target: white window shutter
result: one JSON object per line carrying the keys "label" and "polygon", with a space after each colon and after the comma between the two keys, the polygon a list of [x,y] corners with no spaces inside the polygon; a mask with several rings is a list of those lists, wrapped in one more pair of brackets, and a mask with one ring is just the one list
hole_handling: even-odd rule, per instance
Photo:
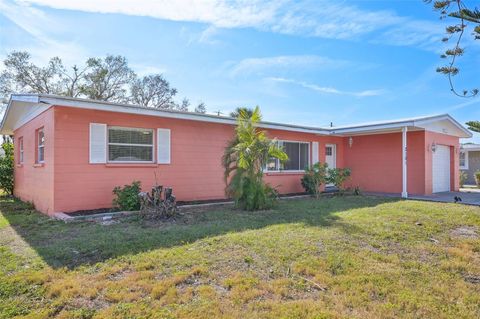
{"label": "white window shutter", "polygon": [[170,129],[157,128],[157,162],[160,164],[170,164],[171,160],[171,134]]}
{"label": "white window shutter", "polygon": [[90,123],[90,131],[89,154],[89,161],[91,164],[102,163],[106,163],[107,147],[106,148],[107,132],[107,125],[105,124],[94,123]]}
{"label": "white window shutter", "polygon": [[312,164],[315,164],[319,162],[319,143],[317,142],[312,142]]}

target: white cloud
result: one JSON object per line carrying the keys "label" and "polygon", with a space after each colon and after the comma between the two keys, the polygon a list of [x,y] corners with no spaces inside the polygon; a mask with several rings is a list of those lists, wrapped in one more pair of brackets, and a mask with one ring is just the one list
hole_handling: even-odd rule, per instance
{"label": "white cloud", "polygon": [[280,56],[256,58],[248,58],[240,61],[233,66],[230,72],[230,76],[236,76],[240,74],[262,73],[273,69],[277,71],[287,69],[293,69],[316,68],[320,67],[331,68],[335,68],[345,66],[349,64],[349,61],[337,60],[326,57],[314,55],[292,55],[290,56]]}
{"label": "white cloud", "polygon": [[261,1],[235,1],[231,2],[219,0],[180,0],[176,1],[164,0],[91,0],[74,1],[53,0],[22,0],[22,2],[61,9],[76,10],[89,12],[108,13],[114,13],[139,16],[146,16],[163,19],[177,21],[190,21],[208,23],[220,27],[230,28],[231,27],[245,27],[257,25],[271,18],[283,1],[279,1],[272,4],[264,3]]}
{"label": "white cloud", "polygon": [[405,21],[405,23],[391,28],[387,30],[371,42],[402,46],[415,46],[427,50],[439,52],[444,45],[440,41],[445,35],[445,26],[441,25],[437,22],[425,21]]}
{"label": "white cloud", "polygon": [[[480,101],[477,99],[472,99],[465,102],[449,106],[444,109],[441,113],[447,113],[452,112],[457,110],[462,109],[468,106],[476,104],[480,104]],[[476,107],[478,107],[477,105]]]}
{"label": "white cloud", "polygon": [[332,87],[325,87],[314,84],[308,83],[303,81],[299,81],[291,79],[276,77],[265,78],[267,80],[278,83],[288,83],[300,86],[304,88],[309,89],[322,94],[327,94],[342,95],[358,97],[367,97],[383,95],[386,91],[382,89],[367,90],[359,91],[346,91],[342,90]]}
{"label": "white cloud", "polygon": [[211,44],[216,44],[220,42],[214,38],[214,36],[218,34],[218,28],[214,26],[208,26],[203,32],[202,31],[198,40],[200,43]]}
{"label": "white cloud", "polygon": [[356,39],[361,36],[378,30],[382,35],[376,40],[397,45],[421,45],[426,38],[431,37],[443,32],[442,24],[438,23],[421,21],[406,17],[399,16],[395,12],[387,10],[365,10],[353,5],[343,2],[339,3],[334,1],[320,0],[315,1],[303,0],[296,1],[292,0],[263,1],[259,0],[206,0],[91,0],[73,1],[59,0],[20,0],[25,3],[61,9],[76,10],[88,12],[111,13],[140,16],[147,16],[165,20],[197,22],[207,24],[217,28],[254,28],[258,30],[294,35],[342,39]]}
{"label": "white cloud", "polygon": [[62,58],[67,65],[73,65],[85,60],[87,55],[84,49],[73,41],[56,41],[51,34],[62,28],[54,19],[50,19],[44,12],[36,8],[20,3],[20,5],[10,4],[0,0],[0,13],[6,17],[21,29],[30,35],[33,40],[27,42],[20,47],[12,48],[18,50],[24,50],[31,53],[33,61],[39,63],[46,63],[52,56],[58,56]]}

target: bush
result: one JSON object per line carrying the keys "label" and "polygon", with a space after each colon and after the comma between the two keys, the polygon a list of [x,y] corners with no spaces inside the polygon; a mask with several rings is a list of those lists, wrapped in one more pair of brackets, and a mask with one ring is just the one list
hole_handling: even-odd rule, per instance
{"label": "bush", "polygon": [[4,142],[1,147],[3,148],[5,154],[0,157],[0,188],[6,192],[11,195],[13,194],[14,184],[14,148],[13,143],[9,142]]}
{"label": "bush", "polygon": [[460,171],[459,176],[459,186],[462,188],[464,185],[467,179],[467,173],[464,171]]}
{"label": "bush", "polygon": [[138,194],[140,193],[141,189],[141,184],[139,181],[135,181],[130,185],[126,185],[122,188],[123,187],[118,186],[113,189],[113,194],[116,196],[113,201],[113,206],[121,210],[132,211],[140,209],[140,202]]}
{"label": "bush", "polygon": [[332,183],[333,184],[338,188],[340,192],[344,192],[344,188],[343,185],[350,176],[352,171],[348,168],[334,168],[332,169],[328,169],[328,182]]}
{"label": "bush", "polygon": [[318,198],[320,191],[320,186],[327,181],[327,171],[328,163],[317,163],[306,169],[305,168],[305,173],[301,180],[301,184],[307,193],[314,195]]}
{"label": "bush", "polygon": [[237,207],[241,209],[251,211],[269,209],[273,207],[278,196],[278,192],[271,186],[263,182],[262,178],[258,177],[240,174],[234,175],[230,184],[227,189],[228,193],[231,194],[235,201]]}
{"label": "bush", "polygon": [[474,174],[476,183],[478,188],[479,186],[480,188],[480,170],[477,170]]}

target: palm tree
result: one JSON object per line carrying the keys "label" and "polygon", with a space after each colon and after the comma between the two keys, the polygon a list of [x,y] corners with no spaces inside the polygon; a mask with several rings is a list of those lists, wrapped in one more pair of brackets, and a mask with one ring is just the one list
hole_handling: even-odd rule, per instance
{"label": "palm tree", "polygon": [[262,120],[258,106],[250,113],[244,109],[239,109],[237,120],[236,134],[233,140],[229,142],[222,159],[225,170],[226,194],[235,200],[237,206],[247,210],[269,209],[273,204],[276,198],[276,190],[263,182],[263,171],[268,161],[272,158],[277,158],[282,161],[288,160],[286,153],[279,147],[275,140],[271,140],[266,136],[265,131],[258,129],[258,123]]}
{"label": "palm tree", "polygon": [[238,118],[241,112],[246,112],[249,118],[250,117],[253,115],[254,111],[253,109],[245,107],[237,107],[234,111],[230,113],[230,117]]}

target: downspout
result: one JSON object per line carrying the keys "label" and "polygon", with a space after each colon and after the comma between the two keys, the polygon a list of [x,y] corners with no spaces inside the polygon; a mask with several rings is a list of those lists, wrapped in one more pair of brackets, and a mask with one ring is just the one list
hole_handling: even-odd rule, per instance
{"label": "downspout", "polygon": [[402,198],[408,198],[407,185],[407,128],[406,126],[402,128],[402,194]]}

